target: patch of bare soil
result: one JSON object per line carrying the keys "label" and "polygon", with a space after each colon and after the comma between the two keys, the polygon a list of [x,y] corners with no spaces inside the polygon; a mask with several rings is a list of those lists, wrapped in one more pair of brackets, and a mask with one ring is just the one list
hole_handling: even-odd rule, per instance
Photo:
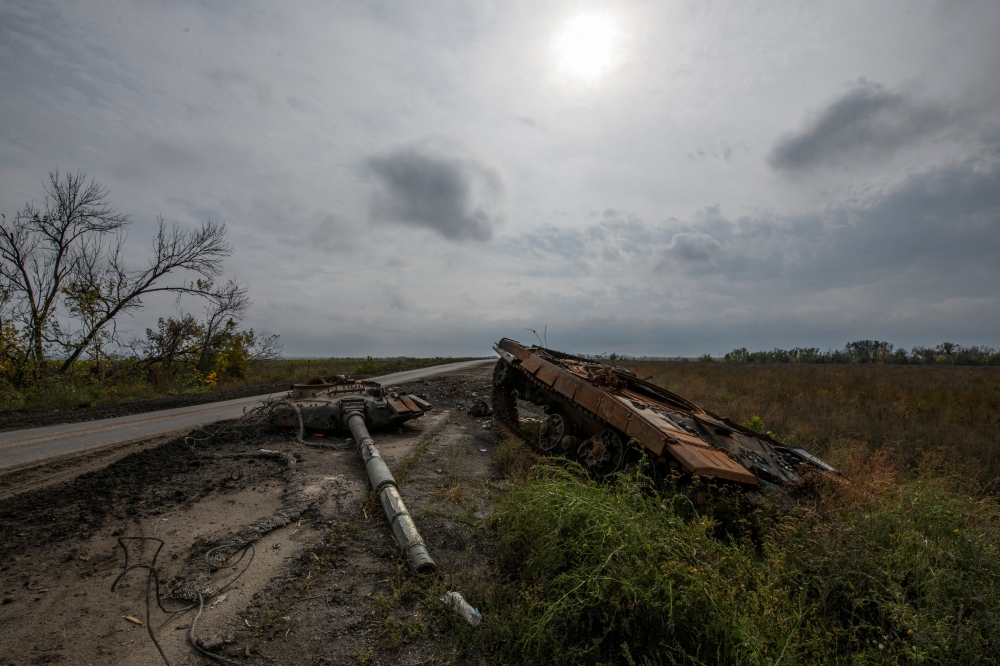
{"label": "patch of bare soil", "polygon": [[[360,455],[340,438],[323,438],[335,448],[303,447],[287,433],[269,433],[253,439],[202,442],[193,447],[180,438],[136,452],[56,486],[19,494],[0,504],[0,664],[162,664],[146,629],[147,570],[132,570],[113,593],[110,588],[125,563],[116,539],[136,535],[164,540],[156,562],[161,593],[192,580],[211,592],[196,626],[196,636],[221,656],[245,664],[320,664],[431,663],[451,660],[437,638],[445,626],[460,619],[436,600],[443,591],[488,573],[491,547],[483,526],[503,484],[489,457],[499,438],[486,418],[466,414],[476,399],[489,395],[490,366],[415,382],[406,387],[433,403],[436,410],[391,433],[373,433],[378,447],[397,477],[403,497],[439,568],[439,576],[419,580],[408,572],[377,503],[370,496]],[[149,618],[170,664],[217,663],[197,654],[187,643],[196,610],[171,614],[158,611],[154,596]],[[278,515],[286,522],[260,536],[248,556],[234,566],[212,571],[203,563],[209,550]],[[130,564],[152,562],[156,541],[131,542]],[[261,447],[292,454],[291,459],[254,455]],[[179,600],[167,600],[167,610],[183,606]],[[475,606],[475,590],[466,586],[465,593]],[[219,589],[245,569],[225,591]]]}
{"label": "patch of bare soil", "polygon": [[0,432],[68,423],[83,422],[150,412],[248,397],[270,393],[284,393],[290,388],[291,380],[194,394],[168,395],[107,405],[46,412],[17,411],[0,413]]}

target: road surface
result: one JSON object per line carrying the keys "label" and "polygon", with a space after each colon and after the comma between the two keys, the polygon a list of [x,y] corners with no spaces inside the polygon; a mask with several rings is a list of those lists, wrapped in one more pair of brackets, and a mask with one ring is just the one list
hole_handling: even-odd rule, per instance
{"label": "road surface", "polygon": [[[0,469],[25,466],[54,457],[83,452],[98,448],[124,444],[176,432],[187,432],[205,424],[241,416],[246,409],[274,395],[270,394],[87,422],[64,424],[0,433]],[[467,369],[492,362],[496,359],[481,359],[400,372],[370,379],[386,385],[392,385],[440,374]]]}

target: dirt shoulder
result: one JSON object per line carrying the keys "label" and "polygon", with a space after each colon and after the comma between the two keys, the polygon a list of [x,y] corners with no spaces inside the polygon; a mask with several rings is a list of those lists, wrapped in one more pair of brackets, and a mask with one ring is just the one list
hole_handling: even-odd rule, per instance
{"label": "dirt shoulder", "polygon": [[[482,525],[504,483],[489,456],[500,440],[495,430],[482,427],[490,420],[465,414],[475,398],[488,396],[491,366],[476,369],[413,382],[406,388],[434,403],[435,411],[391,433],[375,433],[376,442],[399,481],[401,492],[439,568],[439,577],[417,582],[404,567],[378,504],[370,499],[363,467],[357,452],[330,438],[333,449],[300,446],[284,433],[235,432],[194,447],[180,438],[152,445],[61,483],[8,497],[0,507],[0,665],[42,663],[107,664],[162,663],[145,629],[125,616],[145,622],[146,570],[132,571],[114,593],[109,589],[124,565],[118,537],[141,536],[164,540],[157,561],[157,578],[163,591],[180,581],[194,580],[218,588],[247,565],[208,572],[202,562],[207,551],[265,518],[282,515],[293,519],[261,536],[246,572],[222,593],[212,596],[197,625],[197,636],[221,640],[220,654],[247,664],[417,663],[445,659],[437,635],[454,614],[436,607],[435,594],[486,574],[491,546]],[[194,613],[163,614],[153,603],[152,624],[170,664],[207,664],[186,643]],[[134,542],[131,563],[151,561],[156,541]],[[261,447],[294,455],[294,463],[254,454]]]}

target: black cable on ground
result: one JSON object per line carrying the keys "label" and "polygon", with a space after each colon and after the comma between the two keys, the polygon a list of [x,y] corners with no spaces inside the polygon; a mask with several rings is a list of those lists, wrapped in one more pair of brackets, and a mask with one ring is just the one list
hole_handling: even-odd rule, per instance
{"label": "black cable on ground", "polygon": [[[118,537],[118,543],[124,553],[124,569],[112,584],[111,588],[113,592],[129,572],[139,569],[147,570],[145,598],[146,616],[145,620],[147,631],[165,664],[171,666],[153,631],[151,620],[150,597],[155,588],[155,597],[157,605],[162,612],[172,614],[189,611],[198,605],[200,611],[191,626],[189,638],[193,646],[201,653],[225,663],[241,665],[241,662],[234,661],[207,651],[194,638],[194,627],[203,610],[204,596],[198,591],[198,603],[185,606],[171,610],[164,607],[159,588],[159,575],[155,564],[160,552],[165,544],[163,540],[153,537]],[[150,564],[137,564],[129,565],[128,541],[154,541],[158,543]],[[217,565],[209,561],[208,556],[219,548],[214,548],[206,553],[206,563],[212,571],[227,567],[236,567],[244,558],[250,549],[250,557],[246,566],[235,576],[211,596],[216,595],[229,587],[247,571],[255,556],[255,548],[251,542],[241,549],[239,558],[231,564]]]}
{"label": "black cable on ground", "polygon": [[[146,617],[145,617],[147,632],[164,662],[167,666],[171,665],[155,636],[150,619],[151,614],[150,603],[150,594],[152,586],[155,585],[155,596],[159,609],[165,613],[171,613],[163,606],[159,590],[158,573],[156,569],[156,561],[161,550],[164,545],[164,540],[152,537],[121,537],[117,540],[124,553],[124,569],[112,584],[111,590],[115,591],[118,585],[130,571],[138,569],[147,569],[147,576],[145,598]],[[129,566],[129,553],[128,548],[125,544],[126,541],[156,541],[158,545],[153,555],[151,564],[136,564]],[[174,612],[192,609],[194,605],[190,605],[184,608],[175,610]]]}
{"label": "black cable on ground", "polygon": [[229,659],[220,655],[215,654],[205,649],[198,641],[195,636],[195,631],[196,625],[202,614],[204,606],[204,601],[202,596],[199,592],[198,597],[198,612],[191,622],[188,635],[189,643],[200,653],[206,656],[219,661],[237,666],[243,666],[242,662]]}

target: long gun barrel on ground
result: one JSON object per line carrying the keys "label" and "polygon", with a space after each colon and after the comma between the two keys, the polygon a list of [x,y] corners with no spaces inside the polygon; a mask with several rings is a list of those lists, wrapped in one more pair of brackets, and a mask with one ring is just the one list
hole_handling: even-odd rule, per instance
{"label": "long gun barrel on ground", "polygon": [[360,412],[354,412],[347,417],[347,424],[363,458],[372,489],[377,493],[392,532],[412,571],[419,574],[436,572],[436,567],[399,493],[395,480],[374,444],[366,426],[364,418]]}

